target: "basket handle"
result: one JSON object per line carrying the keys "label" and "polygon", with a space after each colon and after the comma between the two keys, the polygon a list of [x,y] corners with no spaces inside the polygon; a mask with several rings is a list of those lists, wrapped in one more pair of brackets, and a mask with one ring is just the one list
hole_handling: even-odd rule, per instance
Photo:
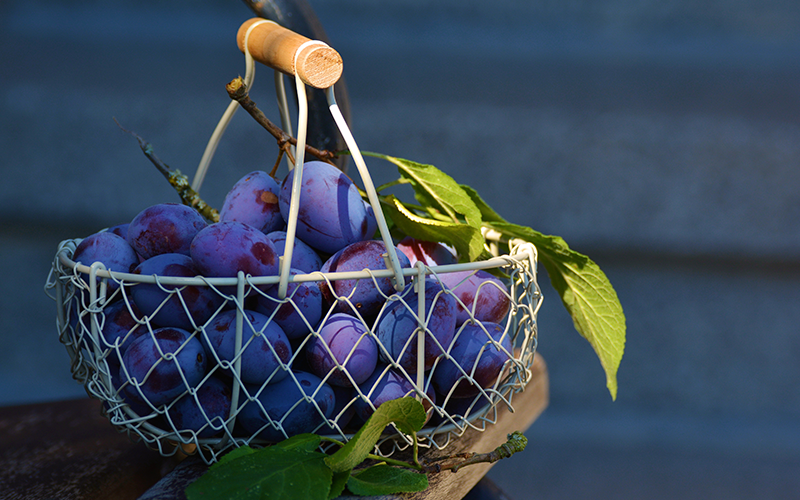
{"label": "basket handle", "polygon": [[247,37],[247,49],[255,60],[272,68],[292,76],[298,75],[305,84],[318,89],[328,88],[338,81],[343,71],[343,62],[339,53],[322,41],[312,40],[268,20],[261,18],[252,18],[243,23],[237,32],[237,43],[240,50],[245,51],[244,42]]}

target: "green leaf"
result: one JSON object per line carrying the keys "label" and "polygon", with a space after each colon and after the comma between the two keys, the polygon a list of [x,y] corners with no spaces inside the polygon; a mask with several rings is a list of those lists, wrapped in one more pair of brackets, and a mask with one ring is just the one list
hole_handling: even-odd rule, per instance
{"label": "green leaf", "polygon": [[334,472],[340,472],[352,469],[365,460],[372,451],[387,425],[394,423],[401,432],[411,435],[422,429],[426,419],[426,413],[421,403],[411,396],[388,401],[381,404],[369,419],[359,430],[354,437],[335,453],[327,458],[326,462]]}
{"label": "green leaf", "polygon": [[480,196],[475,189],[467,185],[459,185],[470,197],[478,208],[481,214],[482,221],[486,222],[490,222],[494,221],[499,222],[507,222],[488,205]]}
{"label": "green leaf", "polygon": [[409,181],[415,192],[416,198],[423,206],[437,208],[454,222],[459,222],[459,215],[472,227],[479,229],[481,224],[480,210],[475,205],[470,197],[452,177],[432,165],[423,164],[408,160],[375,153],[363,153],[366,155],[380,158],[389,161],[397,166],[401,176]]}
{"label": "green leaf", "polygon": [[212,499],[217,500],[238,499],[293,500],[299,498],[311,500],[327,500],[333,476],[331,470],[325,463],[325,454],[317,452],[308,452],[297,448],[287,449],[277,446],[271,446],[219,464],[190,485],[186,490],[187,500]]}
{"label": "green leaf", "polygon": [[288,450],[295,449],[310,452],[317,451],[321,443],[321,439],[319,435],[308,433],[296,435],[279,442],[273,445]]}
{"label": "green leaf", "polygon": [[330,491],[328,496],[328,500],[333,500],[339,497],[343,492],[351,476],[351,470],[346,470],[339,472],[333,473],[333,478]]}
{"label": "green leaf", "polygon": [[626,338],[626,323],[623,309],[616,293],[610,282],[599,266],[586,256],[572,250],[561,237],[545,235],[527,227],[500,221],[492,221],[486,225],[511,238],[519,238],[534,244],[537,248],[540,259],[547,271],[553,286],[561,298],[563,304],[572,317],[575,328],[590,343],[597,355],[606,374],[607,387],[613,399],[617,397],[617,372],[623,355]]}
{"label": "green leaf", "polygon": [[352,493],[362,496],[374,496],[387,495],[405,492],[416,492],[423,491],[428,488],[428,479],[425,474],[406,469],[398,468],[383,464],[378,464],[350,477],[347,483],[347,487]]}
{"label": "green leaf", "polygon": [[210,470],[218,467],[225,463],[230,461],[255,452],[256,450],[246,445],[241,447],[235,448],[221,457],[216,463],[212,464],[209,468]]}
{"label": "green leaf", "polygon": [[437,241],[452,245],[456,250],[462,261],[470,262],[478,259],[484,251],[484,239],[479,229],[467,224],[462,223],[441,221],[418,216],[406,208],[402,202],[393,195],[388,195],[383,206],[385,209],[384,213],[390,217],[396,227],[406,235],[425,241]]}

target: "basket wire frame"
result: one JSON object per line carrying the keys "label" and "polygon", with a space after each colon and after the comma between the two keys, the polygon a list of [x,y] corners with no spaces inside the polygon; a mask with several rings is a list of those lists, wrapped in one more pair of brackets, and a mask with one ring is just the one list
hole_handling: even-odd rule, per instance
{"label": "basket wire frame", "polygon": [[[327,90],[331,111],[354,157],[376,216],[386,249],[386,269],[349,272],[294,274],[289,272],[297,213],[296,207],[291,211],[280,275],[254,277],[240,272],[236,278],[149,276],[106,270],[102,263],[81,263],[71,260],[80,239],[61,242],[44,289],[57,303],[57,331],[70,356],[72,375],[91,396],[104,402],[104,410],[113,425],[164,455],[197,451],[209,465],[234,447],[269,443],[258,435],[266,429],[288,436],[283,426],[294,411],[312,411],[320,423],[309,431],[341,441],[351,439],[355,430],[344,420],[360,402],[374,409],[369,388],[360,386],[344,367],[357,345],[342,363],[333,356],[334,368],[311,393],[303,390],[292,368],[303,363],[304,348],[313,339],[320,339],[320,328],[335,311],[346,310],[360,321],[380,351],[380,375],[398,374],[412,386],[412,392],[426,406],[430,420],[418,435],[420,446],[442,449],[469,429],[481,431],[496,421],[500,404],[513,411],[513,396],[528,384],[538,340],[537,314],[543,300],[537,279],[537,252],[534,245],[519,240],[501,241],[496,234],[484,231],[488,249],[495,257],[484,261],[430,267],[419,263],[413,268],[401,268],[363,157],[336,105],[332,86]],[[159,328],[151,319],[171,300],[179,303],[192,322],[191,338],[208,343],[207,325],[225,310],[235,310],[234,358],[222,360],[211,348],[210,368],[198,384],[189,384],[175,359],[177,353],[165,352],[157,363],[175,363],[187,389],[170,403],[159,405],[131,400],[129,393],[140,393],[143,382],[129,377],[123,359],[123,342],[139,335],[151,335]],[[481,357],[479,353],[474,366],[458,366],[461,375],[457,384],[470,384],[478,389],[475,397],[457,398],[451,394],[435,394],[432,384],[433,374],[445,360],[452,360],[450,349],[467,324],[477,323],[474,311],[482,290],[466,305],[440,279],[448,273],[481,270],[503,272],[508,286],[501,290],[509,304],[500,341],[491,337],[482,325],[488,339],[482,351],[491,348],[502,352],[507,358],[494,384],[482,389],[471,376]],[[263,337],[276,359],[280,358],[274,347],[247,317],[247,303],[257,298],[274,301],[276,306],[292,308],[301,317],[309,333],[295,346],[290,361],[284,362],[256,389],[241,379],[242,353],[256,340]],[[414,374],[401,366],[377,337],[371,318],[362,316],[351,298],[360,285],[380,288],[379,280],[391,280],[392,288],[382,292],[385,302],[377,318],[396,300],[416,316],[417,328],[403,350],[416,350],[418,366]],[[433,301],[449,294],[471,319],[455,329],[453,342],[442,346],[428,325],[424,280],[434,280],[441,286]],[[288,293],[289,283],[325,287],[332,292],[337,280],[358,280],[350,296],[334,296],[334,303],[316,319],[306,317],[295,294]],[[210,416],[198,401],[198,391],[211,378],[226,374],[232,386],[230,411],[225,418]],[[287,376],[295,383],[301,396],[280,418],[273,418],[257,398],[273,381]],[[222,303],[205,322],[194,322],[183,293],[190,287],[212,289]],[[106,307],[120,301],[136,323],[127,334],[109,344],[103,333]],[[338,402],[336,414],[327,414],[317,399],[334,372],[344,374],[351,386],[351,399]],[[157,285],[167,296],[157,310],[149,316],[138,314],[130,294],[134,286]],[[205,426],[196,430],[177,428],[173,409],[180,398],[193,398],[205,418]],[[297,78],[299,110],[295,173],[295,181],[301,179],[307,115],[304,83]],[[267,420],[262,429],[244,434],[236,424],[246,405],[257,405]],[[413,444],[410,438],[399,432],[384,434],[376,446],[377,453],[386,457]],[[442,353],[427,372],[423,367],[426,338],[432,338]],[[403,297],[407,278],[416,292],[416,303],[407,303]],[[253,82],[252,58],[246,51],[247,81]],[[233,113],[230,107],[217,129],[223,131]],[[500,344],[505,336],[511,339],[512,353]],[[278,288],[277,298],[263,291],[270,286]],[[203,179],[199,171],[194,184],[198,190]],[[509,248],[508,255],[499,255],[500,244]],[[275,307],[268,321],[274,322],[280,307]],[[200,434],[206,430],[215,431],[211,437]],[[279,98],[279,107],[284,108],[287,100]],[[322,342],[330,356],[331,348]],[[292,204],[300,197],[293,195]]]}

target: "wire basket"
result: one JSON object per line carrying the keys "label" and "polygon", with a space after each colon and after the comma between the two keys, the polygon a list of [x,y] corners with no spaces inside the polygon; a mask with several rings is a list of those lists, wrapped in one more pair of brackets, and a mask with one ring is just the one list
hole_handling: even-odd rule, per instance
{"label": "wire basket", "polygon": [[[233,447],[265,445],[300,432],[312,432],[346,442],[385,396],[400,393],[417,397],[428,411],[429,421],[418,435],[420,446],[442,448],[469,429],[483,430],[496,421],[501,404],[513,411],[513,397],[527,385],[537,345],[537,314],[543,298],[537,280],[537,252],[533,244],[517,241],[503,242],[510,249],[508,255],[499,255],[499,241],[490,233],[484,233],[491,259],[463,264],[402,267],[362,156],[336,106],[332,84],[327,90],[330,109],[350,149],[373,208],[385,249],[385,269],[305,274],[290,273],[298,209],[293,195],[280,274],[273,276],[249,276],[240,271],[236,277],[176,277],[114,272],[99,262],[83,263],[72,260],[80,238],[60,243],[45,289],[56,302],[58,335],[70,355],[72,376],[84,385],[89,395],[101,401],[111,424],[166,456],[179,452],[198,452],[206,463],[212,463]],[[136,338],[161,336],[166,326],[157,318],[160,311],[169,309],[181,311],[188,321],[179,328],[187,333],[170,349],[158,347],[158,358],[141,377],[134,375],[125,354]],[[323,328],[344,315],[362,332],[359,341],[343,354],[334,354],[332,340],[325,341]],[[305,83],[295,74],[299,105],[295,179],[298,190],[302,172],[307,110],[303,109]],[[382,320],[394,314],[411,324],[413,333],[390,345],[379,331]],[[386,430],[375,451],[386,457],[411,445],[410,438],[395,430]],[[374,345],[379,361],[370,373],[356,375],[351,365],[365,345]],[[136,289],[160,290],[163,298],[151,315],[142,314],[136,304]],[[307,332],[286,342],[270,335],[287,314]],[[437,307],[447,305],[463,316],[444,337],[437,321]],[[367,288],[379,291],[382,300],[376,311],[365,314],[354,297]],[[201,293],[214,305],[211,316],[194,318],[191,302]],[[178,390],[153,395],[153,383],[168,369]],[[320,310],[309,312],[302,290],[329,293]],[[310,366],[308,350],[321,350],[329,364],[327,373]],[[487,322],[480,310],[487,300],[503,306],[497,321]],[[274,365],[258,364],[262,372],[252,375],[247,357],[256,352]],[[249,29],[245,35],[246,81],[252,85],[253,61],[246,44]],[[223,324],[230,353],[215,346]],[[462,357],[459,345],[479,342],[468,349],[471,357]],[[336,294],[337,282],[348,282],[347,294]],[[459,286],[472,287],[469,294],[459,294]],[[202,180],[207,161],[194,178]],[[256,315],[255,304],[269,304]],[[492,367],[486,375],[484,365]]]}

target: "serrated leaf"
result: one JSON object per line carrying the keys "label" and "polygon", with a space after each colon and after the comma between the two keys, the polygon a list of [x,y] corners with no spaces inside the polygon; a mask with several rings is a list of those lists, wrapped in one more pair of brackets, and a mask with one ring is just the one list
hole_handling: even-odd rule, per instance
{"label": "serrated leaf", "polygon": [[248,500],[252,499],[277,500],[293,500],[299,498],[311,500],[327,500],[330,491],[333,473],[325,463],[326,454],[316,452],[309,452],[298,449],[285,449],[278,446],[271,446],[220,464],[189,485],[185,492],[188,500],[212,499],[217,500]]}
{"label": "serrated leaf", "polygon": [[527,227],[506,222],[492,221],[486,225],[511,238],[519,238],[534,244],[537,248],[540,260],[545,267],[554,288],[559,294],[563,304],[572,317],[575,328],[592,346],[600,361],[606,375],[607,387],[613,399],[617,399],[617,373],[624,351],[626,336],[626,324],[624,312],[614,288],[599,266],[586,256],[572,250],[561,237],[545,235]]}
{"label": "serrated leaf", "polygon": [[425,474],[406,469],[398,468],[383,464],[378,464],[350,477],[347,483],[347,487],[352,493],[362,496],[372,496],[389,495],[398,493],[423,491],[428,488],[428,479]]}
{"label": "serrated leaf", "polygon": [[384,213],[391,219],[396,227],[406,235],[422,240],[443,242],[454,247],[461,261],[469,262],[477,260],[484,253],[484,239],[479,229],[467,224],[439,221],[418,216],[406,208],[401,201],[393,195],[388,195],[386,200]]}
{"label": "serrated leaf", "polygon": [[400,431],[406,434],[412,434],[422,429],[426,419],[426,413],[421,403],[411,396],[388,401],[381,404],[367,421],[359,430],[354,437],[335,453],[326,459],[327,465],[335,472],[350,470],[365,460],[373,450],[377,442],[387,425],[394,423]]}
{"label": "serrated leaf", "polygon": [[396,165],[402,177],[408,180],[415,192],[415,197],[424,206],[436,208],[451,218],[453,222],[459,222],[459,215],[463,217],[467,224],[479,230],[481,223],[480,210],[476,207],[471,198],[453,178],[439,169],[432,165],[418,163],[410,160],[374,153],[362,153],[371,156],[381,158]]}

